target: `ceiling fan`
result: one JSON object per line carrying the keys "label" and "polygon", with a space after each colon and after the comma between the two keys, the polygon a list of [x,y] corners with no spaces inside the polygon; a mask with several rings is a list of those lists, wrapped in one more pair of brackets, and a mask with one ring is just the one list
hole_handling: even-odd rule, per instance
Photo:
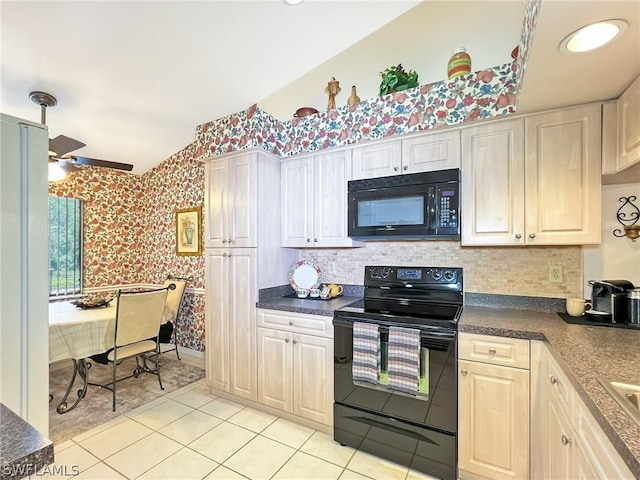
{"label": "ceiling fan", "polygon": [[[67,154],[87,145],[72,138],[63,135],[59,135],[49,141],[49,162],[55,164],[65,171],[71,171],[78,168],[76,164],[102,167],[128,171],[133,170],[133,165],[129,164],[109,161]],[[41,105],[41,123],[46,125],[46,108],[57,105],[57,99],[52,95],[48,93],[39,91],[32,91],[29,95],[30,99],[35,103]]]}

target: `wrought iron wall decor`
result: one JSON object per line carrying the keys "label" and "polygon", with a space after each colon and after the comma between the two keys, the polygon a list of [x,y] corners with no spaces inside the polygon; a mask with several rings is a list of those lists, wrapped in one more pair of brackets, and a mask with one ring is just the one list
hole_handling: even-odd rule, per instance
{"label": "wrought iron wall decor", "polygon": [[627,236],[633,241],[640,237],[640,225],[635,225],[640,219],[640,208],[633,203],[637,200],[636,196],[632,195],[628,197],[620,197],[619,201],[622,203],[616,214],[618,222],[623,226],[623,229],[614,229],[613,234],[617,237],[622,237]]}

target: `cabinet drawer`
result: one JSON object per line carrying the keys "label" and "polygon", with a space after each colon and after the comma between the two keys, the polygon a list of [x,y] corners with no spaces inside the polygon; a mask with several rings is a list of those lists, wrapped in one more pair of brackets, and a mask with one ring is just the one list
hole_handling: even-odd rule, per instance
{"label": "cabinet drawer", "polygon": [[476,361],[493,364],[525,369],[529,369],[529,354],[530,342],[527,340],[472,334],[464,333],[460,333],[459,337],[458,354],[459,358],[472,361]]}
{"label": "cabinet drawer", "polygon": [[328,316],[314,315],[295,313],[283,311],[257,309],[258,326],[283,330],[295,333],[305,333],[318,336],[328,337],[332,338],[333,334],[332,317]]}

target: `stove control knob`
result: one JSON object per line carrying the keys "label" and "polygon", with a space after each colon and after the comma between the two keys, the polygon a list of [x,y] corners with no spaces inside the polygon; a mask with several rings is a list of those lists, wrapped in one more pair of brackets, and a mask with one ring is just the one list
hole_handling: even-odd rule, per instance
{"label": "stove control knob", "polygon": [[370,271],[370,278],[375,279],[381,278],[380,277],[380,269],[376,268],[371,268]]}
{"label": "stove control knob", "polygon": [[391,272],[391,269],[388,267],[384,267],[382,270],[381,274],[383,279],[384,279],[388,278]]}
{"label": "stove control knob", "polygon": [[433,270],[432,272],[432,276],[434,280],[439,280],[442,276],[442,272],[439,270]]}
{"label": "stove control knob", "polygon": [[448,281],[452,281],[455,277],[455,274],[451,271],[445,271],[444,275],[444,279]]}

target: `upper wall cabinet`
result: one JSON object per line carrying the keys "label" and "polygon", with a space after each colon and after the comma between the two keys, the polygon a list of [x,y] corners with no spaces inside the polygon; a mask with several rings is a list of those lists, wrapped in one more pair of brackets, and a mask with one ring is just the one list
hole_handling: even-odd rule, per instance
{"label": "upper wall cabinet", "polygon": [[348,247],[362,245],[347,236],[347,183],[351,175],[351,153],[348,149],[311,156],[282,161],[281,170],[281,221],[282,247],[305,248]]}
{"label": "upper wall cabinet", "polygon": [[205,247],[210,248],[233,247],[256,247],[256,233],[257,223],[256,219],[257,179],[256,173],[257,153],[246,153],[240,155],[225,157],[212,161],[206,165],[205,172],[206,177],[205,214]]}
{"label": "upper wall cabinet", "polygon": [[415,136],[405,139],[376,143],[353,148],[353,179],[371,178],[409,173],[415,173],[454,168],[458,168],[460,164],[460,130],[452,130]]}
{"label": "upper wall cabinet", "polygon": [[542,245],[591,244],[600,242],[601,166],[601,121],[600,104],[528,116],[524,118],[496,122],[462,129],[462,210],[463,214],[462,245]]}
{"label": "upper wall cabinet", "polygon": [[623,94],[617,101],[618,119],[618,159],[617,170],[622,170],[640,162],[640,76]]}

